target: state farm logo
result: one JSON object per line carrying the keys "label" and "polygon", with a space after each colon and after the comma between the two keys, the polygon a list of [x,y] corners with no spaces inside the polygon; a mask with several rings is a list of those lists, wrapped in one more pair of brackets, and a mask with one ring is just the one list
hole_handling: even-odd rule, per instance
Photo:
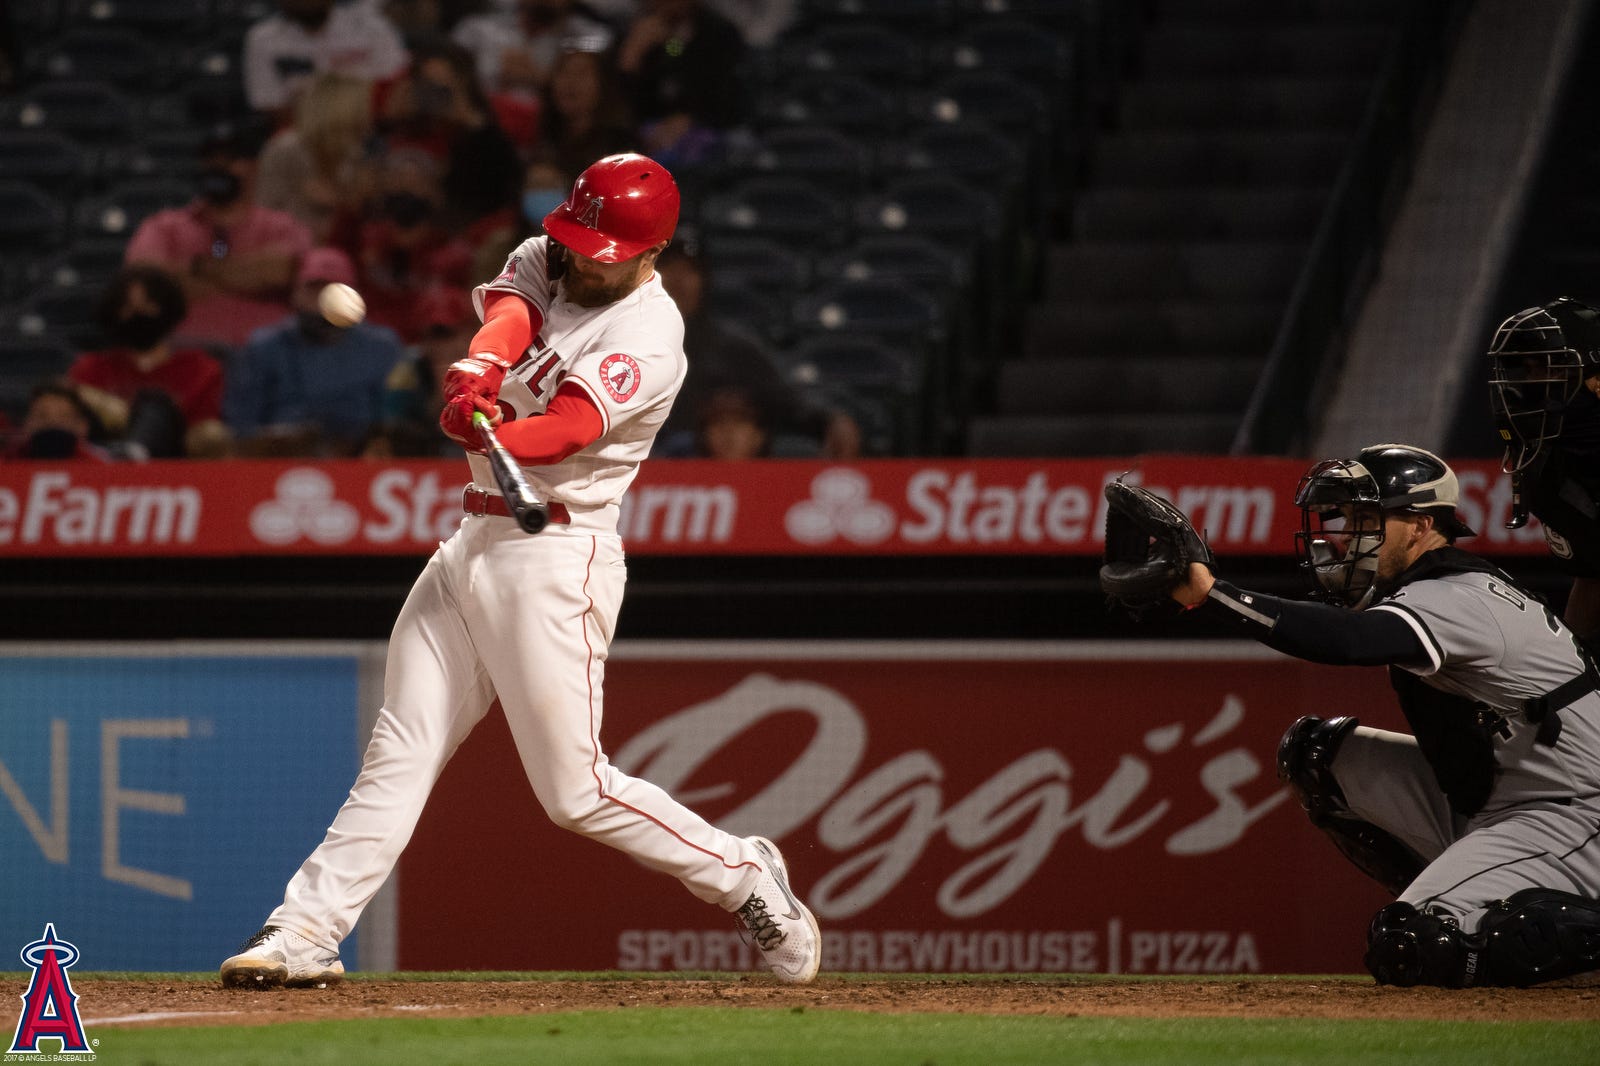
{"label": "state farm logo", "polygon": [[832,468],[817,475],[810,484],[811,498],[795,504],[786,513],[784,521],[785,529],[793,539],[805,544],[820,545],[839,537],[858,544],[879,544],[895,533],[897,519],[892,507],[871,498],[871,483],[865,475],[849,468]]}
{"label": "state farm logo", "polygon": [[249,522],[251,532],[262,542],[274,545],[289,545],[303,537],[323,545],[343,544],[354,538],[360,527],[360,517],[356,507],[335,498],[335,483],[327,474],[312,468],[301,467],[289,470],[279,477],[275,485],[276,498],[260,504],[252,511]]}

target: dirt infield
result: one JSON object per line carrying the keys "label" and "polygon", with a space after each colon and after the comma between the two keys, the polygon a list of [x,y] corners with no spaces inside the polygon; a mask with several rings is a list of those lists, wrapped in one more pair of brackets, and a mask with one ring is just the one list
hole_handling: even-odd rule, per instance
{"label": "dirt infield", "polygon": [[[1061,978],[1056,980],[825,978],[803,988],[781,985],[761,975],[702,980],[619,977],[583,980],[425,981],[352,980],[329,989],[242,991],[194,981],[81,978],[73,982],[86,1028],[161,1025],[251,1025],[298,1021],[430,1015],[448,1017],[653,1007],[726,1006],[900,1013],[933,1012],[1075,1016],[1276,1018],[1539,1021],[1600,1021],[1600,984],[1560,985],[1530,989],[1443,990],[1378,987],[1364,980],[1212,980],[1185,982]],[[21,994],[25,984],[4,980],[0,998]]]}

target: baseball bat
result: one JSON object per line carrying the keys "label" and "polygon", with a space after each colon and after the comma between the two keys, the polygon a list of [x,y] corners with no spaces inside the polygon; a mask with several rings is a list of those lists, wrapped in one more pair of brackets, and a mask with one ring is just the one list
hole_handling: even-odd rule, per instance
{"label": "baseball bat", "polygon": [[511,453],[499,442],[490,421],[482,411],[473,413],[472,421],[479,434],[498,486],[515,520],[525,533],[534,534],[541,532],[549,522],[549,507],[534,490]]}

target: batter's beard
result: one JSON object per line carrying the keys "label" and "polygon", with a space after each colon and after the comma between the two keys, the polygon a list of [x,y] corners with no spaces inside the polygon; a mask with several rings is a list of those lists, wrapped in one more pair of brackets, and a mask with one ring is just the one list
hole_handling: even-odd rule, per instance
{"label": "batter's beard", "polygon": [[563,281],[565,299],[574,305],[585,308],[597,308],[616,302],[631,293],[637,286],[638,280],[633,277],[607,285],[579,277],[569,270]]}

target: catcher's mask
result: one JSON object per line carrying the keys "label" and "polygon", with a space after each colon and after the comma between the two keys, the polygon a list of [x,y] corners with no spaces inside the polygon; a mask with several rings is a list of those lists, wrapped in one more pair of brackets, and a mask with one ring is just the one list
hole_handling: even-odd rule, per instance
{"label": "catcher's mask", "polygon": [[1585,378],[1600,372],[1600,310],[1564,296],[1544,305],[1519,311],[1500,324],[1490,344],[1490,400],[1497,429],[1505,448],[1501,469],[1508,473],[1518,473],[1534,461],[1545,442],[1561,436],[1571,402],[1578,396]]}
{"label": "catcher's mask", "polygon": [[1320,595],[1330,602],[1360,610],[1372,599],[1378,564],[1378,554],[1384,539],[1384,523],[1377,482],[1364,466],[1357,461],[1335,459],[1318,462],[1301,478],[1293,501],[1302,511],[1302,529],[1294,536],[1301,565],[1314,575]]}
{"label": "catcher's mask", "polygon": [[1303,564],[1312,572],[1323,595],[1331,601],[1360,610],[1375,597],[1379,550],[1384,542],[1385,517],[1394,513],[1428,514],[1434,519],[1434,528],[1451,541],[1476,534],[1456,513],[1460,498],[1459,482],[1453,470],[1439,457],[1423,449],[1405,444],[1379,444],[1361,450],[1354,459],[1325,460],[1313,466],[1301,479],[1294,500],[1302,512],[1302,531],[1296,535],[1296,547]]}

